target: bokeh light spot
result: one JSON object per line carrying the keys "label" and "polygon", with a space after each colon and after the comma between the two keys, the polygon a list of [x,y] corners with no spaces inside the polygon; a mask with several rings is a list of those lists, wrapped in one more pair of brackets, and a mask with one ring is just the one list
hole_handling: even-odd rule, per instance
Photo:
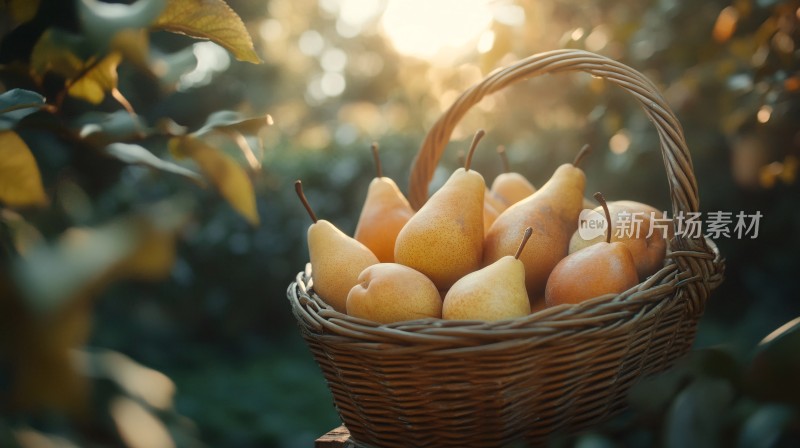
{"label": "bokeh light spot", "polygon": [[614,154],[622,154],[626,152],[629,148],[631,142],[630,138],[625,130],[621,130],[610,138],[609,142],[609,146],[611,150]]}

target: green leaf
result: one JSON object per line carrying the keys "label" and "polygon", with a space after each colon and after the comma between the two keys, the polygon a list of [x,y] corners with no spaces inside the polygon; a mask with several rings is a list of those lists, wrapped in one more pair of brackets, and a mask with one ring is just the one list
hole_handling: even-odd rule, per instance
{"label": "green leaf", "polygon": [[69,95],[86,101],[93,104],[99,104],[104,100],[106,92],[109,92],[117,88],[118,79],[117,68],[122,59],[120,54],[116,52],[112,52],[106,56],[95,65],[88,70],[81,74],[79,78],[73,81],[68,88]]}
{"label": "green leaf", "polygon": [[[202,128],[192,134],[200,137],[213,132],[217,132],[231,139],[239,148],[252,170],[256,171],[261,169],[261,157],[255,154],[251,145],[245,137],[245,135],[257,135],[260,130],[267,126],[272,125],[272,117],[269,115],[251,118],[242,118],[238,112],[225,110],[216,112],[210,115]],[[261,151],[263,157],[263,148],[259,139],[257,145]]]}
{"label": "green leaf", "polygon": [[167,7],[153,24],[153,28],[186,35],[197,38],[210,40],[229,50],[238,60],[254,63],[260,63],[261,61],[254,49],[252,40],[241,18],[222,0],[168,0]]}
{"label": "green leaf", "polygon": [[106,152],[116,158],[126,163],[142,165],[147,166],[162,171],[180,175],[198,181],[203,181],[203,177],[193,171],[171,162],[166,161],[156,156],[145,148],[136,144],[115,143],[108,145],[105,149]]}
{"label": "green leaf", "polygon": [[267,115],[258,117],[242,118],[240,113],[228,110],[223,110],[212,113],[207,119],[204,125],[198,130],[194,134],[199,136],[216,130],[223,131],[233,130],[248,135],[257,134],[263,127],[271,125],[273,122],[271,116]]}
{"label": "green leaf", "polygon": [[138,0],[130,5],[93,0],[78,0],[78,12],[82,27],[85,33],[99,45],[107,45],[112,37],[122,30],[145,28],[149,26],[164,10],[167,0]]}
{"label": "green leaf", "polygon": [[40,173],[33,155],[25,142],[14,131],[0,131],[0,202],[12,207],[39,206],[48,204],[48,199],[43,187]]}
{"label": "green leaf", "polygon": [[87,139],[98,145],[103,146],[115,142],[127,140],[135,138],[142,138],[152,131],[142,120],[139,116],[131,114],[123,110],[118,110],[111,113],[93,112],[85,113],[75,120],[72,126],[79,129],[79,134],[82,138]]}
{"label": "green leaf", "polygon": [[722,416],[733,401],[734,391],[729,382],[719,379],[701,378],[695,380],[676,397],[666,417],[665,424],[665,436],[664,447],[669,448],[700,448],[712,446],[719,446],[721,429],[724,422]]}
{"label": "green leaf", "polygon": [[203,141],[192,136],[184,136],[171,139],[169,145],[172,152],[178,156],[190,157],[197,163],[200,169],[232,207],[253,226],[259,224],[259,216],[256,206],[255,195],[252,183],[244,170],[234,159]]}
{"label": "green leaf", "polygon": [[738,446],[741,448],[768,448],[777,446],[781,446],[778,442],[782,434],[790,425],[800,423],[797,412],[788,406],[775,404],[768,404],[763,406],[750,416],[744,424],[739,435]]}
{"label": "green leaf", "polygon": [[189,46],[173,53],[162,53],[157,50],[153,51],[151,66],[151,70],[158,78],[159,82],[163,85],[172,87],[179,82],[181,77],[185,74],[190,72],[196,68],[198,62],[192,46]]}
{"label": "green leaf", "polygon": [[32,91],[21,89],[13,89],[0,94],[0,131],[10,129],[20,120],[26,116],[35,112],[45,106],[45,98],[41,95]]}

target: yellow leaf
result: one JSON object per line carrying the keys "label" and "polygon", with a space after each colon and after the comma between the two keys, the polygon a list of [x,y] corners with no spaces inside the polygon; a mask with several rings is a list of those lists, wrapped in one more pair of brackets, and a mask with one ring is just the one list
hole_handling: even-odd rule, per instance
{"label": "yellow leaf", "polygon": [[17,23],[22,23],[27,22],[34,18],[40,6],[40,0],[9,0],[8,4],[9,12],[13,20]]}
{"label": "yellow leaf", "polygon": [[123,29],[115,34],[111,41],[111,49],[120,52],[126,61],[132,63],[140,68],[149,70],[148,61],[149,57],[148,53],[149,49],[149,36],[146,29]]}
{"label": "yellow leaf", "polygon": [[129,396],[141,399],[148,405],[159,410],[168,410],[172,408],[175,391],[175,385],[165,374],[137,363],[126,355],[109,350],[101,350],[83,351],[75,350],[75,363],[78,370],[95,378],[108,378],[120,386]]}
{"label": "yellow leaf", "polygon": [[12,207],[35,206],[47,205],[48,200],[42,184],[41,176],[35,160],[30,150],[23,140],[14,131],[2,131],[0,135],[0,202]]}
{"label": "yellow leaf", "polygon": [[31,53],[31,69],[34,75],[38,76],[42,76],[47,72],[55,73],[67,79],[71,79],[77,76],[80,72],[84,65],[83,61],[71,51],[71,46],[75,44],[77,37],[60,30],[48,29],[41,36],[34,46]]}
{"label": "yellow leaf", "polygon": [[116,52],[112,52],[104,58],[82,76],[70,85],[68,92],[70,96],[82,99],[93,104],[98,104],[102,102],[105,97],[105,93],[116,89],[118,81],[117,68],[122,59],[120,54]]}
{"label": "yellow leaf", "polygon": [[222,0],[169,0],[165,9],[151,27],[198,38],[211,40],[230,51],[239,60],[254,63],[261,63],[260,59],[255,52],[252,40],[241,18]]}
{"label": "yellow leaf", "polygon": [[176,445],[164,423],[139,402],[131,398],[122,396],[114,398],[110,403],[109,412],[123,441],[125,446],[132,448],[147,448],[151,447],[174,448]]}
{"label": "yellow leaf", "polygon": [[127,256],[125,260],[116,267],[115,272],[130,278],[155,281],[166,277],[170,272],[175,260],[175,235],[171,232],[158,231],[149,228],[147,233],[141,240],[139,244],[132,253]]}
{"label": "yellow leaf", "polygon": [[42,243],[44,239],[40,232],[20,215],[9,209],[0,209],[0,225],[5,226],[15,250],[19,255],[24,257],[27,252],[32,248]]}
{"label": "yellow leaf", "polygon": [[174,154],[180,154],[192,158],[198,165],[201,171],[206,175],[232,207],[252,225],[258,225],[259,219],[253,186],[244,169],[232,158],[201,140],[191,136],[174,137],[170,142],[170,151]]}

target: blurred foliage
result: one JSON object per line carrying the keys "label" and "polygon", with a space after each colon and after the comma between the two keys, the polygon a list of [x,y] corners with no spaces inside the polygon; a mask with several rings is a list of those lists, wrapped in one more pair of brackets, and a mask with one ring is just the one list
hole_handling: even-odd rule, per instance
{"label": "blurred foliage", "polygon": [[553,441],[552,446],[596,447],[648,447],[653,446],[676,447],[794,447],[800,445],[800,389],[796,384],[800,371],[800,317],[773,332],[760,343],[746,364],[742,363],[727,350],[716,348],[697,349],[692,352],[669,371],[640,381],[631,390],[629,411],[596,429],[573,438]]}
{"label": "blurred foliage", "polygon": [[[780,431],[796,435],[797,408],[779,401],[799,387],[782,379],[747,380],[755,343],[792,316],[800,316],[798,170],[800,151],[800,2],[795,0],[656,0],[464,1],[455,11],[446,1],[348,0],[66,0],[0,1],[0,313],[0,446],[40,446],[47,442],[88,446],[304,446],[338,423],[328,391],[299,335],[285,300],[285,289],[307,260],[304,238],[308,222],[292,191],[291,182],[300,177],[318,214],[352,233],[373,169],[368,149],[372,140],[381,143],[384,172],[405,189],[410,163],[427,130],[459,93],[496,68],[536,52],[560,48],[581,48],[607,55],[642,71],[660,87],[684,126],[700,187],[702,211],[762,212],[758,239],[716,241],[727,260],[727,279],[713,295],[698,333],[698,347],[724,345],[725,352],[700,352],[632,396],[633,414],[575,443],[584,445],[684,443],[665,434],[683,424],[676,413],[712,413],[718,417],[679,435],[726,445],[754,446]],[[587,191],[602,190],[607,198],[640,200],[668,210],[670,197],[655,131],[632,99],[597,78],[561,74],[514,86],[484,100],[458,124],[452,143],[461,149],[477,127],[487,129],[486,146],[505,144],[513,168],[540,185],[585,142],[597,149],[586,162]],[[502,168],[493,151],[482,151],[472,164],[490,181]],[[435,188],[457,163],[455,150],[447,151],[433,182]],[[771,395],[743,388],[754,382],[784,384],[785,394]],[[439,35],[464,37],[452,47],[435,47]],[[422,37],[422,53],[409,56],[410,37]],[[710,357],[728,366],[725,376],[702,360]],[[791,349],[779,359],[798,359]]]}

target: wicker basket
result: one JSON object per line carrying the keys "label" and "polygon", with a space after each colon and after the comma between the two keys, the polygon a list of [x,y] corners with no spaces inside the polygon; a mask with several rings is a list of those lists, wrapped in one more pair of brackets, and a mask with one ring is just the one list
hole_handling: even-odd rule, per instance
{"label": "wicker basket", "polygon": [[[662,269],[642,283],[621,294],[598,297],[582,304],[553,307],[523,318],[490,323],[429,319],[383,325],[338,313],[313,292],[309,267],[288,288],[288,298],[302,333],[325,376],[341,418],[356,442],[382,447],[437,446],[477,447],[502,446],[515,442],[539,445],[553,432],[570,432],[601,421],[623,409],[628,388],[641,376],[666,369],[690,348],[708,295],[722,280],[724,264],[714,243],[707,239],[685,239],[679,236],[669,242],[670,254]],[[422,145],[412,168],[409,199],[416,208],[425,202],[431,176],[458,120],[483,97],[514,82],[548,73],[583,71],[612,82],[635,96],[658,131],[675,214],[698,211],[698,193],[690,156],[680,124],[655,86],[640,73],[616,61],[586,51],[562,50],[534,55],[495,72],[462,94],[435,124]]]}

